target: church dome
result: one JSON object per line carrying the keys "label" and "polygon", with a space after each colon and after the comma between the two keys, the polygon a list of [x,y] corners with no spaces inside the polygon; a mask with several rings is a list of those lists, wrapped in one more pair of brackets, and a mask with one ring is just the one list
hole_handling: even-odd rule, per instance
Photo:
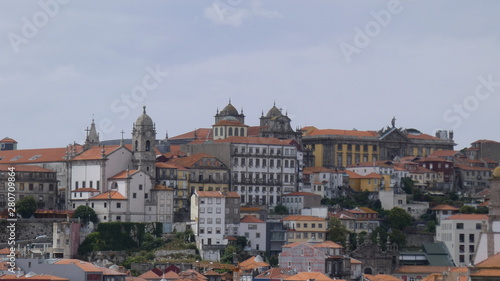
{"label": "church dome", "polygon": [[221,115],[226,116],[238,116],[239,114],[235,107],[230,103],[220,112]]}
{"label": "church dome", "polygon": [[274,105],[268,112],[266,116],[266,117],[270,117],[281,116],[282,114],[280,110]]}
{"label": "church dome", "polygon": [[224,121],[238,121],[236,117],[232,116],[227,116],[222,119]]}
{"label": "church dome", "polygon": [[153,120],[152,120],[150,116],[146,114],[146,108],[144,105],[143,110],[143,114],[139,116],[135,123],[136,126],[154,126]]}

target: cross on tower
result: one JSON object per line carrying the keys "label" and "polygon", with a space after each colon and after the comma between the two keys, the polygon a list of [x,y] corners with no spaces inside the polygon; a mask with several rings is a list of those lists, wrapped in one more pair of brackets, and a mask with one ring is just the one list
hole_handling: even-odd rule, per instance
{"label": "cross on tower", "polygon": [[89,134],[90,128],[89,130],[88,126],[85,130],[86,131],[86,135],[88,138]]}

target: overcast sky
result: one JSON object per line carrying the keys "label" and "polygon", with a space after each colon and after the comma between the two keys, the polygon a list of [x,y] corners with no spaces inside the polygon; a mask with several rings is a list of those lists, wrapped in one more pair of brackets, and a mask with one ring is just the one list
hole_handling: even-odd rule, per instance
{"label": "overcast sky", "polygon": [[292,126],[314,126],[318,128],[376,130],[389,125],[394,115],[397,127],[415,128],[431,135],[436,129],[454,130],[458,150],[481,138],[500,141],[500,131],[497,124],[500,100],[500,19],[500,1],[263,1],[224,0],[192,1],[97,1],[41,0],[37,1],[4,1],[0,10],[0,81],[2,120],[0,138],[7,136],[18,140],[18,149],[56,147],[63,147],[72,142],[83,143],[86,129],[94,117],[102,140],[120,138],[122,129],[129,139],[133,123],[142,112],[143,104],[156,124],[158,137],[173,136],[198,128],[211,128],[217,108],[222,109],[230,98],[235,107],[244,111],[247,126],[257,125],[262,111],[267,112],[274,102],[292,118]]}

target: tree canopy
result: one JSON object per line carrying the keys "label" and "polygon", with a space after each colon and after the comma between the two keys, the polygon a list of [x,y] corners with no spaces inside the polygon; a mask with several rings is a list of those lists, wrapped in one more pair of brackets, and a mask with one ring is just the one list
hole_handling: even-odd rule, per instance
{"label": "tree canopy", "polygon": [[29,218],[34,214],[37,209],[37,204],[35,199],[31,196],[29,196],[25,197],[16,203],[16,212],[20,214],[23,218]]}
{"label": "tree canopy", "polygon": [[403,209],[398,207],[394,207],[389,211],[388,218],[388,222],[391,228],[394,229],[400,230],[404,230],[404,228],[411,226],[413,220],[411,216]]}
{"label": "tree canopy", "polygon": [[327,239],[334,242],[339,243],[341,243],[345,248],[345,244],[349,234],[349,232],[347,229],[338,218],[333,217],[329,220],[328,224]]}
{"label": "tree canopy", "polygon": [[91,221],[96,224],[98,220],[97,215],[93,209],[92,208],[85,205],[80,205],[82,206],[77,207],[73,215],[74,218],[80,218],[82,224],[88,224],[90,220]]}

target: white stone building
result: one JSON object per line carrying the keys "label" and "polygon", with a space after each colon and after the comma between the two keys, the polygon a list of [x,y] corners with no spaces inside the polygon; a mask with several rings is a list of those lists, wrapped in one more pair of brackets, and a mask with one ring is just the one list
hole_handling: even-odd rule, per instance
{"label": "white stone building", "polygon": [[487,224],[488,216],[483,214],[456,214],[443,219],[436,228],[436,241],[443,241],[446,245],[451,256],[457,266],[468,266],[474,262],[474,255],[477,249],[480,234]]}
{"label": "white stone building", "polygon": [[243,236],[246,237],[248,242],[246,250],[251,251],[265,251],[267,246],[266,231],[266,222],[261,220],[254,216],[250,215],[246,215],[241,219],[240,223],[239,232],[239,236]]}

